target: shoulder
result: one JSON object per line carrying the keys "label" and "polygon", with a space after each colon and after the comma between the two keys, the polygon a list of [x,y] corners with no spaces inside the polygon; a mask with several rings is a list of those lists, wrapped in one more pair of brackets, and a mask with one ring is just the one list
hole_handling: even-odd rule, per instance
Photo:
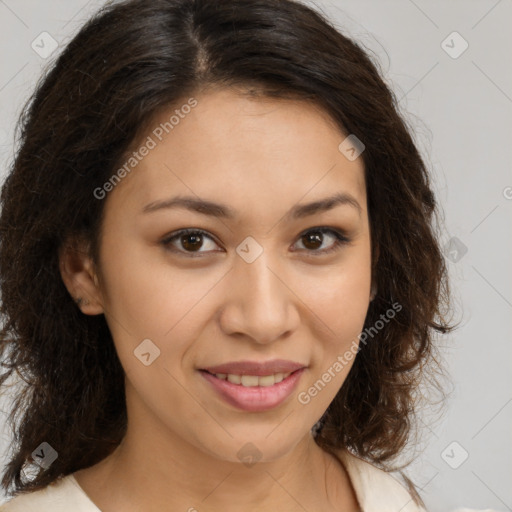
{"label": "shoulder", "polygon": [[[423,506],[417,503],[412,495],[401,482],[389,473],[347,451],[340,451],[337,455],[343,464],[350,478],[363,512],[417,512],[427,512]],[[458,508],[451,512],[496,512],[495,510],[485,509]]]}
{"label": "shoulder", "polygon": [[59,479],[43,489],[38,490],[17,495],[9,501],[0,506],[0,512],[67,512],[71,509],[75,512],[100,512],[98,508],[91,502],[87,496],[81,489],[72,474]]}
{"label": "shoulder", "polygon": [[354,455],[347,451],[342,451],[337,454],[349,475],[351,482],[363,512],[395,512],[399,510],[402,512],[425,512],[423,506],[417,503],[412,495],[400,481],[396,479],[393,475],[362,459]]}

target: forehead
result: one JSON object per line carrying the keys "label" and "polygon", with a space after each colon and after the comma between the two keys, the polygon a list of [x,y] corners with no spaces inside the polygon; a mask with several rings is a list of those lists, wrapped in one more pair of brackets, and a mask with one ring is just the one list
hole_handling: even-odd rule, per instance
{"label": "forehead", "polygon": [[150,122],[146,131],[134,148],[136,152],[144,146],[152,147],[116,188],[113,195],[121,196],[133,206],[139,208],[151,202],[179,194],[210,199],[232,205],[232,210],[258,209],[258,204],[278,209],[286,203],[308,202],[339,192],[353,195],[365,211],[366,205],[366,191],[362,158],[351,161],[339,150],[339,145],[347,137],[323,110],[312,103],[300,100],[264,98],[250,98],[232,90],[224,89],[203,94],[183,99],[183,103],[161,111]]}

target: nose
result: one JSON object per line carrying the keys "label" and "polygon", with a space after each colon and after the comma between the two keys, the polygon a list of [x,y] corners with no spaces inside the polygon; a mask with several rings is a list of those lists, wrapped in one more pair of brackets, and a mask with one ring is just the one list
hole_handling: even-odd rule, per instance
{"label": "nose", "polygon": [[253,263],[248,263],[241,257],[236,258],[227,286],[229,291],[228,296],[219,318],[221,328],[227,335],[250,338],[252,342],[262,345],[268,344],[290,335],[299,326],[300,318],[296,305],[297,297],[294,293],[284,274],[283,270],[266,256],[266,250]]}

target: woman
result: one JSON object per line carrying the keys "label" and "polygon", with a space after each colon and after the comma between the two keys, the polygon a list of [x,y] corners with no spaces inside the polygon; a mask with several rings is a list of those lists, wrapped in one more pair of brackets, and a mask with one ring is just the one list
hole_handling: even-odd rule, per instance
{"label": "woman", "polygon": [[450,305],[446,270],[433,224],[437,208],[426,168],[398,110],[396,101],[373,63],[357,44],[338,32],[319,13],[295,1],[130,0],[105,7],[70,42],[34,94],[21,120],[21,144],[2,191],[0,264],[3,326],[1,338],[4,364],[2,383],[15,371],[27,382],[10,415],[16,441],[1,484],[15,497],[0,510],[150,511],[155,510],[420,511],[425,507],[408,478],[401,483],[387,472],[410,438],[420,377],[435,375],[433,333],[453,330],[445,317]]}

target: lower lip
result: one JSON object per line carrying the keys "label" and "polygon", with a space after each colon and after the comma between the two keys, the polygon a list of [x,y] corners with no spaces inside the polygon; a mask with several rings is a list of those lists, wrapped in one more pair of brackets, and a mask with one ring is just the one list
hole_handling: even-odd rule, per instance
{"label": "lower lip", "polygon": [[283,403],[292,393],[297,386],[305,367],[294,372],[279,383],[265,387],[261,386],[247,387],[229,382],[218,378],[216,376],[205,371],[200,371],[204,378],[210,383],[223,399],[231,405],[239,409],[251,412],[259,412],[271,409],[276,407]]}

